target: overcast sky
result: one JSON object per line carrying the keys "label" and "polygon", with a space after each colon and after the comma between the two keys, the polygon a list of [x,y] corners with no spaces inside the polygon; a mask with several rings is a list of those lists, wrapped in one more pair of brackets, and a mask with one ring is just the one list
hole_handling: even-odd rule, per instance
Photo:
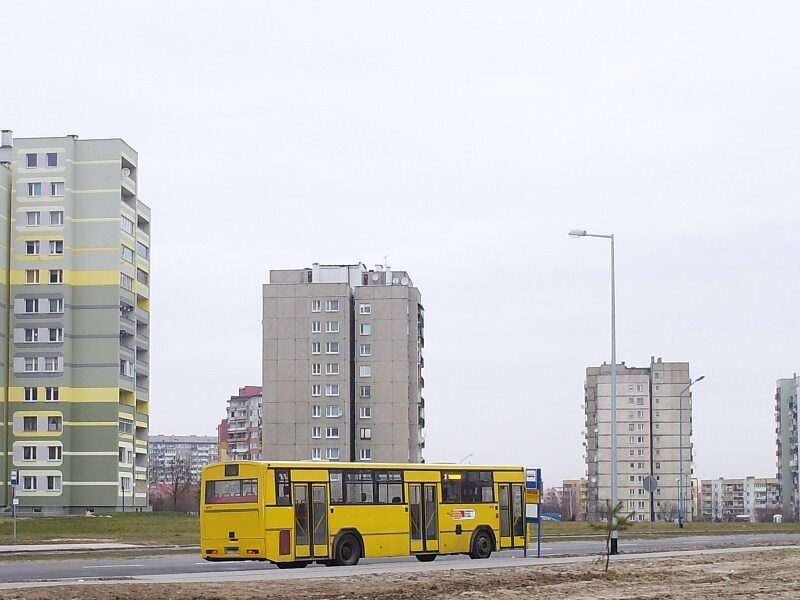
{"label": "overcast sky", "polygon": [[545,482],[583,476],[581,409],[585,367],[609,360],[609,253],[604,240],[569,239],[566,232],[576,227],[617,235],[618,360],[647,367],[651,355],[690,363],[692,377],[707,376],[694,390],[696,473],[702,476],[775,476],[774,381],[800,370],[798,312],[800,52],[798,46],[800,6],[793,2],[200,2],[15,2],[0,7],[4,56],[0,89],[0,125],[21,137],[75,133],[82,138],[122,137],[139,152],[140,196],[153,210],[151,433],[212,434],[237,386],[261,383],[261,289],[270,269],[362,261],[407,270],[422,293],[426,314],[426,460],[514,463],[543,467]]}

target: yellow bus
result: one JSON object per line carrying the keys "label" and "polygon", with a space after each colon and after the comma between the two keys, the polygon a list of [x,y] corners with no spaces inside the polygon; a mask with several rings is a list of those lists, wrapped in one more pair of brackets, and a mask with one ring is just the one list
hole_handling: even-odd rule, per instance
{"label": "yellow bus", "polygon": [[363,557],[415,556],[421,561],[429,561],[441,554],[468,554],[472,559],[488,558],[494,550],[520,548],[525,544],[524,467],[415,464],[368,464],[361,463],[237,461],[204,466],[201,479],[201,553],[206,560],[267,560],[282,568],[298,568],[314,562],[330,565],[355,565]]}

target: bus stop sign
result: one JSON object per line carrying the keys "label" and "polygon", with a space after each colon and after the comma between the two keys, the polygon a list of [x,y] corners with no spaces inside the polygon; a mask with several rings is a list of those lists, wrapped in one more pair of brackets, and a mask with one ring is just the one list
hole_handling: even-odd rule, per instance
{"label": "bus stop sign", "polygon": [[13,487],[18,485],[18,470],[16,469],[12,469],[11,472],[10,483]]}

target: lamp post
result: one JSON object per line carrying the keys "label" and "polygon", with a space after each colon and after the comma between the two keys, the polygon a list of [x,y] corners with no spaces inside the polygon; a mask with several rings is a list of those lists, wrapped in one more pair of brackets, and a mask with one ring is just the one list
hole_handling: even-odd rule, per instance
{"label": "lamp post", "polygon": [[679,528],[683,528],[685,519],[685,495],[684,474],[683,463],[684,465],[683,448],[683,396],[694,384],[704,379],[704,374],[693,381],[690,378],[690,383],[679,394],[679,485],[679,503],[678,520]]}
{"label": "lamp post", "polygon": [[[574,238],[591,237],[609,239],[611,244],[611,507],[613,511],[616,507],[618,502],[617,475],[618,471],[617,458],[617,414],[616,409],[617,405],[616,382],[616,345],[615,322],[615,276],[614,253],[614,234],[591,234],[584,230],[573,230],[569,232],[569,236]],[[615,526],[611,533],[610,548],[611,554],[618,554],[618,533]],[[613,518],[614,524],[616,524],[616,517]]]}

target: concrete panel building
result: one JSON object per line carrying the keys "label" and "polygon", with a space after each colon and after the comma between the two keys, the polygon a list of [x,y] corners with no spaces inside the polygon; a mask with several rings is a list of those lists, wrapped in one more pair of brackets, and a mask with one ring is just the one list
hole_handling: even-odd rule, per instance
{"label": "concrete panel building", "polygon": [[270,271],[270,282],[263,287],[263,359],[264,459],[301,460],[334,460],[392,462],[422,462],[424,416],[423,379],[424,313],[419,292],[406,272],[380,267],[370,270],[362,264],[346,265],[314,265],[308,268]]}
{"label": "concrete panel building", "polygon": [[[683,437],[679,436],[679,395],[690,383],[688,363],[662,362],[661,358],[651,358],[651,366],[642,368],[628,367],[623,363],[617,366],[617,437],[618,499],[624,502],[625,511],[636,511],[635,519],[639,521],[673,520],[679,507],[679,480],[682,460],[686,521],[693,520],[695,505],[691,482],[692,468],[691,415],[692,399],[689,392],[683,395],[682,428]],[[585,437],[587,473],[587,510],[590,521],[603,517],[607,499],[611,500],[611,365],[604,364],[586,369],[585,396]],[[643,490],[643,478],[652,474],[658,481],[658,488],[651,494]]]}
{"label": "concrete panel building", "polygon": [[238,389],[238,394],[230,397],[227,408],[227,416],[224,422],[218,429],[220,448],[220,455],[226,460],[259,460],[263,459],[262,448],[263,427],[262,422],[262,386],[245,386]]}
{"label": "concrete panel building", "polygon": [[0,284],[8,287],[0,307],[0,329],[3,348],[0,382],[4,420],[0,429],[0,503],[10,505],[9,470],[18,469],[20,480],[17,495],[21,512],[81,513],[87,509],[116,510],[121,507],[144,509],[147,505],[147,447],[149,415],[149,343],[150,209],[138,199],[138,155],[121,139],[79,140],[77,136],[13,139],[10,131],[4,131],[0,156],[6,163],[0,170],[0,217],[3,221]]}
{"label": "concrete panel building", "polygon": [[155,435],[149,437],[149,485],[172,485],[174,481],[171,471],[177,460],[182,460],[193,483],[199,483],[202,467],[219,459],[218,442],[216,436],[178,435]]}
{"label": "concrete panel building", "polygon": [[776,441],[776,460],[778,489],[782,505],[788,515],[800,520],[800,477],[798,477],[798,397],[800,397],[800,377],[795,373],[792,377],[777,380],[775,397]]}
{"label": "concrete panel building", "polygon": [[733,521],[739,518],[746,518],[751,522],[759,522],[763,516],[766,522],[771,522],[771,515],[780,511],[780,498],[777,478],[756,478],[751,476],[744,478],[721,478],[701,481],[700,504],[700,517],[707,521]]}

